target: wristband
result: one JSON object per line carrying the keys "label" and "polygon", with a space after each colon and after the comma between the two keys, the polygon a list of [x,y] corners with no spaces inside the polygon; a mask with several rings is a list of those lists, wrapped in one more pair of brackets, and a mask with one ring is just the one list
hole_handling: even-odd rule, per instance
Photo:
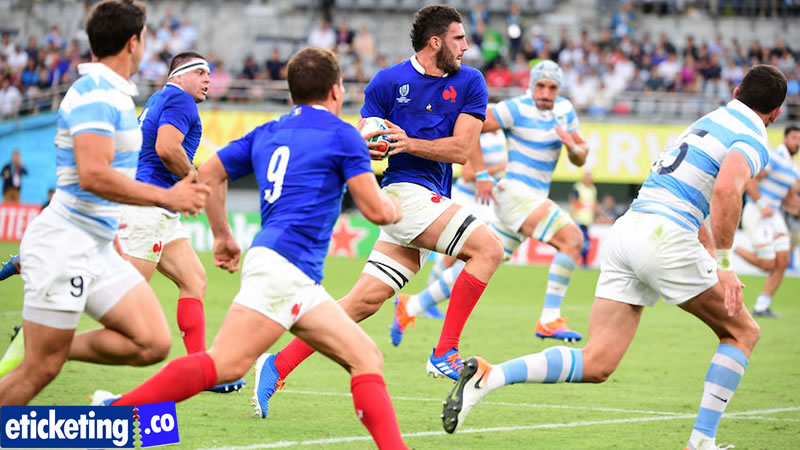
{"label": "wristband", "polygon": [[488,181],[492,180],[492,178],[487,169],[482,171],[478,172],[474,175],[477,181]]}
{"label": "wristband", "polygon": [[715,252],[718,270],[732,270],[731,263],[731,249],[715,249]]}

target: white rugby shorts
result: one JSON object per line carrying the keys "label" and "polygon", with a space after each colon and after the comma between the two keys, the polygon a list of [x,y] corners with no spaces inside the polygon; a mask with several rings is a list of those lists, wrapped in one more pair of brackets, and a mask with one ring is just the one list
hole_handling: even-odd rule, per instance
{"label": "white rugby shorts", "polygon": [[692,299],[718,283],[716,261],[700,243],[696,233],[687,230],[666,217],[656,214],[643,213],[630,210],[613,224],[604,244],[601,257],[601,272],[596,289],[596,297],[635,305],[652,306],[661,298],[669,305],[678,305]]}
{"label": "white rugby shorts", "polygon": [[124,252],[128,255],[151,262],[159,263],[163,249],[167,244],[175,240],[188,237],[180,221],[180,215],[160,207],[124,205],[120,223],[127,225],[118,232],[119,240]]}
{"label": "white rugby shorts", "polygon": [[234,299],[234,302],[260,313],[279,324],[288,330],[309,311],[323,302],[333,299],[320,284],[318,284],[296,266],[281,255],[269,248],[258,246],[248,250],[245,256],[242,270],[240,290]]}
{"label": "white rugby shorts", "polygon": [[762,217],[760,209],[756,203],[748,201],[744,207],[742,217],[742,227],[748,237],[756,255],[760,259],[774,259],[777,251],[789,251],[788,239],[781,239],[776,242],[776,238],[781,235],[788,236],[788,229],[785,221],[783,215],[780,210],[774,210],[772,215],[768,217]]}
{"label": "white rugby shorts", "polygon": [[116,252],[111,241],[97,237],[79,228],[61,217],[50,208],[46,208],[28,227],[20,244],[21,274],[25,284],[24,296],[23,319],[58,329],[76,329],[82,311],[99,321],[121,298],[137,285],[145,281],[136,269]]}

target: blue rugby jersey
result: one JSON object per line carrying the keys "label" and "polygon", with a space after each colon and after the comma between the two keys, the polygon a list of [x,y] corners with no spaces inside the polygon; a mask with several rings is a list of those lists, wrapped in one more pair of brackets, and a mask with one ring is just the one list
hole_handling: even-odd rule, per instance
{"label": "blue rugby jersey", "polygon": [[181,179],[169,171],[164,165],[155,148],[158,129],[163,125],[168,124],[173,126],[185,136],[182,145],[191,163],[200,143],[202,132],[202,126],[195,99],[178,86],[172,83],[167,83],[164,87],[151,96],[139,117],[143,139],[136,176],[137,180],[158,186],[168,188]]}
{"label": "blue rugby jersey", "polygon": [[554,128],[557,125],[569,132],[577,131],[579,126],[576,112],[570,101],[562,97],[557,97],[552,110],[539,110],[530,94],[524,94],[501,102],[494,106],[491,111],[504,130],[508,144],[508,163],[506,179],[522,183],[540,192],[543,197],[547,197],[555,168],[563,145]]}
{"label": "blue rugby jersey", "polygon": [[714,183],[723,160],[732,151],[740,152],[749,163],[752,176],[756,175],[768,164],[769,156],[766,128],[759,116],[740,101],[734,99],[725,106],[720,107],[691,124],[656,160],[649,175],[631,206],[632,210],[665,216],[690,231],[697,232],[703,220],[708,216]]}
{"label": "blue rugby jersey", "polygon": [[74,137],[82,133],[92,133],[113,138],[115,154],[110,167],[132,178],[135,176],[139,151],[141,147],[142,137],[138,124],[132,96],[137,94],[136,86],[101,63],[88,63],[79,65],[80,78],[72,84],[61,103],[58,112],[56,136],[54,142],[56,146],[57,187],[49,207],[55,212],[80,228],[99,237],[112,240],[118,228],[121,207],[119,203],[106,200],[80,187],[74,152]]}
{"label": "blue rugby jersey", "polygon": [[[459,115],[463,113],[484,117],[488,100],[488,92],[484,78],[477,69],[463,64],[457,73],[442,77],[425,75],[422,66],[413,58],[379,71],[370,82],[365,91],[365,102],[361,110],[361,117],[377,116],[395,123],[411,138],[431,140],[452,136],[455,123]],[[400,153],[390,157],[382,182],[383,186],[394,183],[405,182],[419,184],[443,196],[450,197],[452,181],[452,164],[429,160],[406,153]]]}
{"label": "blue rugby jersey", "polygon": [[230,178],[235,179],[254,172],[262,195],[260,203],[262,227],[253,240],[251,247],[262,246],[272,249],[287,259],[318,283],[322,280],[324,259],[327,254],[333,227],[339,215],[346,181],[360,174],[373,172],[365,140],[356,129],[322,107],[301,105],[277,120],[261,125],[243,137],[230,143],[217,153]]}

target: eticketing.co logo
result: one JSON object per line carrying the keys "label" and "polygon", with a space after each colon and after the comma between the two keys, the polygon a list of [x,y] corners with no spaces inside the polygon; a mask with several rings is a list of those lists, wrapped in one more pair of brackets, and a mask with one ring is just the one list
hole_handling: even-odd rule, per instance
{"label": "eticketing.co logo", "polygon": [[132,406],[0,406],[0,448],[142,448],[180,443],[175,403],[171,401],[167,402]]}

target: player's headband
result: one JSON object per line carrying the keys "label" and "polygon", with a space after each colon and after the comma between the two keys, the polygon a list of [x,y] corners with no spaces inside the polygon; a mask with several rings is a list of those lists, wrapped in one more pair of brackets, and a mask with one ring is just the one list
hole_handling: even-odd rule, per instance
{"label": "player's headband", "polygon": [[193,59],[181,65],[176,68],[169,74],[168,78],[176,77],[200,68],[204,69],[210,72],[210,69],[207,61],[202,59]]}

